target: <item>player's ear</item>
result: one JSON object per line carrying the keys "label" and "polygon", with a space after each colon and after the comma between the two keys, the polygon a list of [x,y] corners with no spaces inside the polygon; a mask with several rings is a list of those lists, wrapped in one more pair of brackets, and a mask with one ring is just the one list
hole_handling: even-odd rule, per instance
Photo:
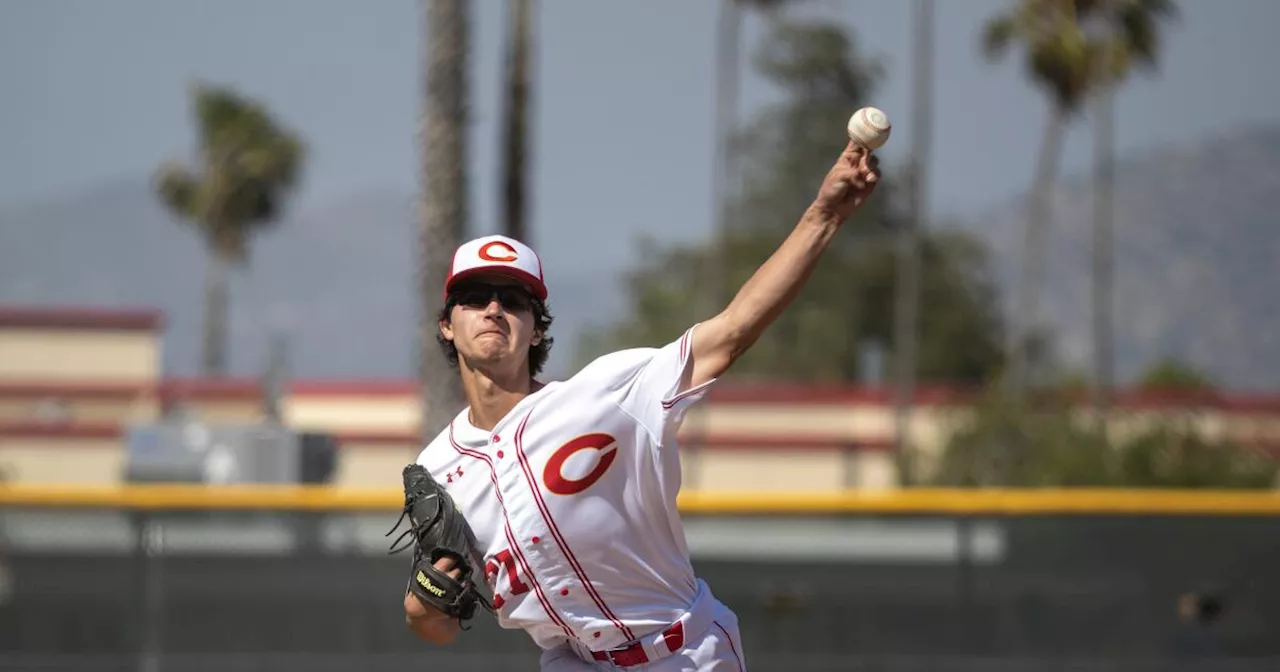
{"label": "player's ear", "polygon": [[438,324],[438,327],[442,336],[447,340],[452,342],[454,339],[454,334],[450,320],[446,319],[441,319]]}
{"label": "player's ear", "polygon": [[531,346],[538,346],[542,342],[544,334],[541,330],[535,330],[532,335],[531,341],[530,342]]}

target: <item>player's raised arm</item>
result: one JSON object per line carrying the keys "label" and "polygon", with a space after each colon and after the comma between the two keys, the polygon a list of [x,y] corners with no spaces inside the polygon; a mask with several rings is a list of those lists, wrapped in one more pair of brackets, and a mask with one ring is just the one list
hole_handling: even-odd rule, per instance
{"label": "player's raised arm", "polygon": [[[879,178],[878,160],[861,142],[851,140],[824,179],[813,202],[804,212],[795,228],[775,251],[741,288],[727,307],[719,314],[698,326],[693,337],[693,365],[689,380],[682,381],[681,388],[695,387],[720,376],[755,343],[763,332],[791,302],[807,280],[820,257],[839,228],[873,193]],[[877,147],[887,133],[887,122],[880,139],[867,144]],[[851,135],[856,135],[854,125],[851,121]]]}

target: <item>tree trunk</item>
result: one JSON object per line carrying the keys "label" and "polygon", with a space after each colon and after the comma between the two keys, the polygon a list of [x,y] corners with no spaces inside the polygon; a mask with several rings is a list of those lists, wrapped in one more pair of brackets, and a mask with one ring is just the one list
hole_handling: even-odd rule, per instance
{"label": "tree trunk", "polygon": [[915,23],[913,38],[915,49],[913,60],[912,147],[910,175],[911,220],[898,234],[898,253],[894,319],[895,431],[895,458],[900,484],[911,486],[916,478],[910,435],[911,413],[915,389],[917,365],[919,281],[920,269],[919,235],[924,226],[927,207],[926,174],[929,158],[931,134],[934,0],[916,0],[913,4]]}
{"label": "tree trunk", "polygon": [[505,103],[503,208],[504,212],[503,228],[505,235],[532,245],[526,223],[528,214],[527,173],[529,140],[528,129],[530,110],[530,81],[532,29],[531,0],[508,0],[508,12],[507,97]]}
{"label": "tree trunk", "polygon": [[419,128],[419,145],[422,163],[422,188],[418,208],[420,220],[418,286],[422,313],[419,328],[419,370],[423,409],[420,433],[424,444],[444,428],[464,405],[459,377],[439,350],[436,339],[438,328],[437,315],[443,305],[443,286],[455,249],[464,234],[468,215],[467,152],[467,68],[469,52],[469,2],[465,0],[426,0],[423,53],[425,82],[424,111]]}
{"label": "tree trunk", "polygon": [[1033,338],[1038,332],[1039,322],[1038,306],[1044,280],[1054,180],[1066,124],[1065,112],[1052,104],[1044,134],[1029,206],[1027,227],[1025,233],[1017,302],[1009,349],[1010,360],[1007,389],[1012,403],[1020,404],[1029,384],[1030,351]]}
{"label": "tree trunk", "polygon": [[1109,408],[1111,392],[1114,382],[1113,325],[1114,151],[1114,100],[1111,88],[1104,86],[1099,88],[1095,102],[1096,116],[1094,128],[1094,202],[1092,242],[1092,301],[1093,323],[1094,375],[1092,399],[1096,416],[1101,422]]}
{"label": "tree trunk", "polygon": [[[712,227],[713,249],[727,250],[729,240],[728,203],[736,178],[736,169],[730,141],[736,130],[740,73],[740,51],[742,12],[737,0],[720,0],[716,26],[714,72],[716,89],[715,97],[711,193],[713,218]],[[701,269],[698,313],[709,318],[727,305],[732,290],[729,286],[730,266],[727,254],[710,254]],[[683,447],[692,459],[684,481],[688,487],[697,488],[701,478],[698,468],[709,431],[709,416],[705,411],[691,413],[686,424],[689,436]]]}
{"label": "tree trunk", "polygon": [[215,250],[209,253],[204,289],[205,293],[201,367],[203,375],[209,377],[222,377],[226,371],[226,348],[229,298],[228,280],[229,260]]}

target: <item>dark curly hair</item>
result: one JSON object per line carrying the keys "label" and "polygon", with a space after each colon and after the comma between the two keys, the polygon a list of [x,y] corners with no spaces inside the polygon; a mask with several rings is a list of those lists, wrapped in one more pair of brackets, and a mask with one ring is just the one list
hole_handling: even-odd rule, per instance
{"label": "dark curly hair", "polygon": [[[538,344],[530,346],[528,355],[530,376],[538,375],[548,359],[554,340],[548,333],[554,319],[547,304],[531,296],[531,307],[534,320],[534,333],[541,333],[542,337]],[[446,358],[453,367],[457,369],[459,355],[453,342],[445,338],[437,329],[436,338]],[[457,305],[457,297],[450,293],[437,317],[437,324],[451,319],[452,308]]]}

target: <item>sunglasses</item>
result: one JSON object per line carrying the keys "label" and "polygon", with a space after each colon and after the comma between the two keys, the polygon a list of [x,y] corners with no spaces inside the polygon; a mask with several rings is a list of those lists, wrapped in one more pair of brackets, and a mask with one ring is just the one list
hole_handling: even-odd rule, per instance
{"label": "sunglasses", "polygon": [[529,292],[519,286],[505,285],[469,284],[458,288],[452,292],[451,297],[456,305],[480,309],[487,307],[495,296],[503,309],[509,312],[516,312],[527,311],[532,308],[533,298]]}

